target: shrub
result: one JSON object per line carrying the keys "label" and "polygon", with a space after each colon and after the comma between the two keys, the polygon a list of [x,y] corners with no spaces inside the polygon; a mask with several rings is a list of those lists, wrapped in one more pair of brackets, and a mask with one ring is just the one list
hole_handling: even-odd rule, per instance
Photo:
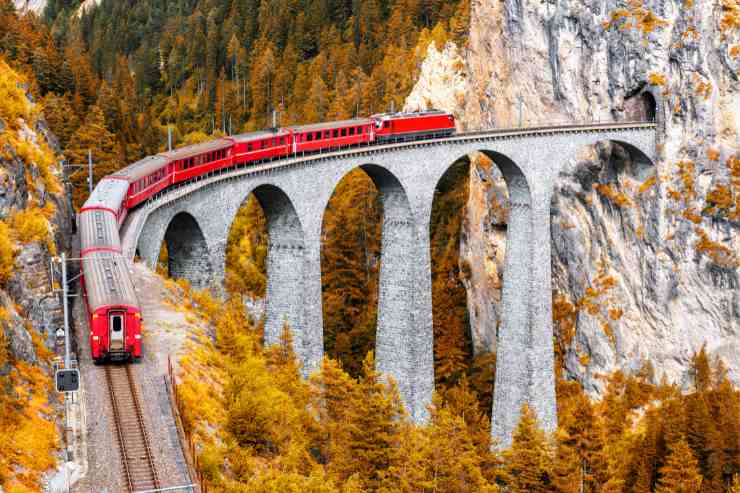
{"label": "shrub", "polygon": [[34,242],[47,240],[49,236],[49,223],[42,211],[36,208],[32,208],[18,212],[12,216],[11,223],[19,241],[24,244]]}
{"label": "shrub", "polygon": [[14,249],[12,241],[10,238],[10,229],[6,223],[0,220],[0,285],[4,285],[9,280],[13,273],[14,255]]}

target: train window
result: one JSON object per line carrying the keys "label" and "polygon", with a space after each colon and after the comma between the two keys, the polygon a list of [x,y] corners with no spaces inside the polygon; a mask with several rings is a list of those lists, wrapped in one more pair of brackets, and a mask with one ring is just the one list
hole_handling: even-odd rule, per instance
{"label": "train window", "polygon": [[390,121],[385,121],[383,125],[384,128],[389,128],[390,126]]}
{"label": "train window", "polygon": [[315,132],[315,138],[316,140],[320,140],[321,138],[321,132]]}
{"label": "train window", "polygon": [[248,142],[247,147],[248,152],[251,152],[253,150],[253,146],[250,142],[249,144]]}
{"label": "train window", "polygon": [[343,136],[343,137],[347,135],[347,130],[346,128],[342,128],[341,131],[341,136]]}
{"label": "train window", "polygon": [[355,127],[350,127],[349,132],[349,134],[350,136],[355,135]]}
{"label": "train window", "polygon": [[313,133],[307,133],[307,141],[312,141],[313,139]]}
{"label": "train window", "polygon": [[116,333],[120,332],[123,328],[123,319],[122,315],[114,315],[112,316],[111,317],[111,328],[114,333]]}
{"label": "train window", "polygon": [[330,138],[331,136],[331,131],[329,130],[325,131],[324,132],[324,138]]}
{"label": "train window", "polygon": [[333,137],[336,138],[339,136],[339,131],[338,129],[334,129],[333,132]]}
{"label": "train window", "polygon": [[364,132],[364,127],[358,127],[358,134],[363,134]]}

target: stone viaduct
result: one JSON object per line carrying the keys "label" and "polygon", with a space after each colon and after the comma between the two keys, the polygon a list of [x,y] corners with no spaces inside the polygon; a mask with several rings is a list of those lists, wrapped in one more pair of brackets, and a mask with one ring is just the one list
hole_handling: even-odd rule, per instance
{"label": "stone viaduct", "polygon": [[497,366],[493,413],[492,434],[501,446],[508,446],[523,403],[530,403],[546,431],[556,429],[551,292],[550,204],[554,183],[560,170],[584,147],[600,141],[615,141],[627,149],[634,159],[651,163],[655,150],[655,125],[650,123],[616,123],[595,125],[487,131],[433,140],[347,149],[319,155],[302,156],[225,171],[161,194],[131,213],[122,231],[124,252],[132,258],[136,250],[151,265],[155,265],[163,240],[168,244],[171,272],[201,286],[223,281],[226,238],[235,215],[250,193],[254,193],[267,217],[269,240],[267,306],[265,333],[266,344],[277,343],[285,321],[291,327],[295,348],[306,373],[318,368],[323,356],[322,298],[320,253],[324,212],[337,184],[351,171],[359,167],[371,177],[382,196],[383,212],[379,298],[376,345],[376,365],[381,372],[393,376],[411,416],[419,422],[426,420],[434,386],[430,240],[430,219],[436,186],[454,161],[479,150],[497,163],[507,183],[511,205],[504,272],[502,325],[497,336]]}

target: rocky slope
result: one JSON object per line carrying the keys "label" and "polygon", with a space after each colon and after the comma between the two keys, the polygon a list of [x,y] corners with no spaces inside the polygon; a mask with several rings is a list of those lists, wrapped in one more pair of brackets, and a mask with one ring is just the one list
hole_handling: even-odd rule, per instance
{"label": "rocky slope", "polygon": [[43,12],[46,6],[46,0],[14,0],[13,2],[17,11],[23,13],[32,12],[35,14],[40,16]]}
{"label": "rocky slope", "polygon": [[43,472],[54,466],[55,456],[49,453],[59,445],[54,423],[51,417],[55,415],[49,367],[55,343],[55,331],[63,325],[61,299],[58,292],[52,291],[49,269],[51,257],[63,249],[69,249],[73,214],[67,194],[61,184],[61,168],[58,163],[59,149],[22,77],[12,70],[0,59],[0,142],[0,269],[0,368],[0,406],[4,409],[0,434],[0,485],[12,492],[22,484],[33,489]]}
{"label": "rocky slope", "polygon": [[[471,2],[471,24],[468,45],[462,49],[448,44],[442,52],[431,46],[420,80],[406,103],[408,109],[433,106],[455,112],[463,129],[562,122],[645,119],[656,115],[659,123],[659,158],[654,167],[638,167],[617,146],[606,143],[584,150],[560,176],[552,208],[553,294],[559,351],[566,373],[581,380],[595,394],[603,388],[599,375],[619,369],[634,370],[649,362],[654,366],[656,380],[665,375],[674,382],[685,383],[689,358],[702,344],[724,360],[734,381],[740,384],[740,281],[738,274],[740,243],[740,165],[737,134],[740,127],[740,4],[736,0],[636,1],[595,0],[530,2],[478,0]],[[470,192],[460,257],[473,268],[467,285],[475,349],[494,349],[505,244],[505,187],[495,167],[479,162],[470,169]]]}

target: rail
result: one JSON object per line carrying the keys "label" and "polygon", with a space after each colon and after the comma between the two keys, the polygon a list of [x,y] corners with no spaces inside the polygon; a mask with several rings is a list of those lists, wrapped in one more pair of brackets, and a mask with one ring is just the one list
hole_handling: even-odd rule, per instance
{"label": "rail", "polygon": [[105,366],[105,374],[113,413],[117,439],[119,446],[127,490],[131,492],[154,490],[158,490],[161,486],[151,450],[149,438],[143,418],[143,414],[136,384],[129,364],[120,366]]}
{"label": "rail", "polygon": [[172,414],[175,421],[179,441],[185,460],[190,478],[199,493],[208,493],[208,483],[202,472],[199,461],[195,443],[191,432],[185,429],[183,418],[183,404],[179,396],[177,380],[171,358],[168,354],[168,370],[165,376],[165,385],[169,395]]}

